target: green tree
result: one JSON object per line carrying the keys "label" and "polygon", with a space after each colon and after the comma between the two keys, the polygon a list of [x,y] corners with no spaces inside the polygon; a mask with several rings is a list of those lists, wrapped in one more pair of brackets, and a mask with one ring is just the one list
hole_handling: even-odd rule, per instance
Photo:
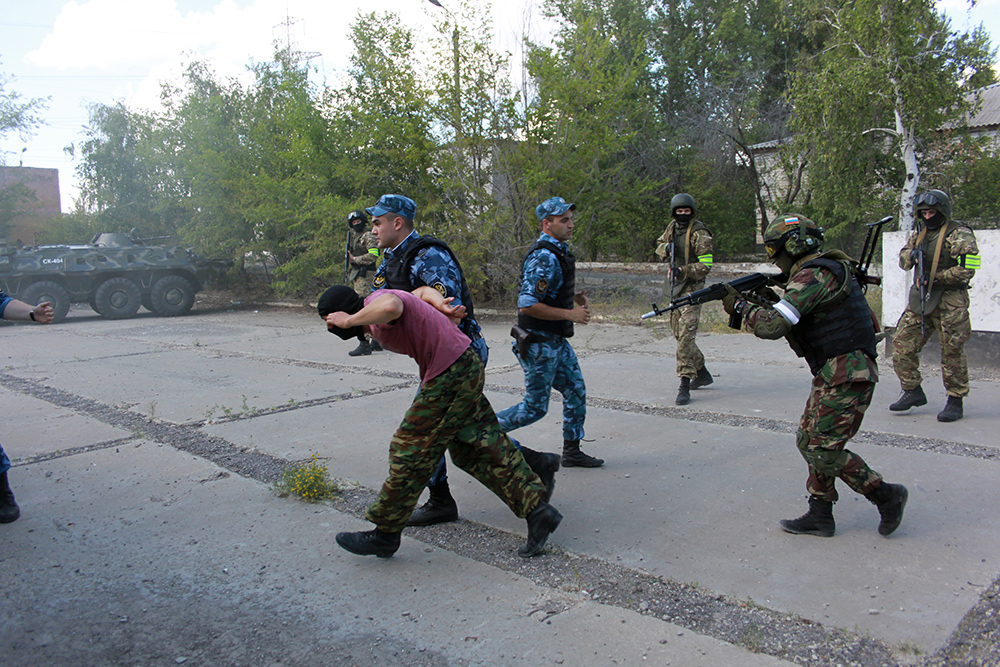
{"label": "green tree", "polygon": [[649,253],[654,239],[662,230],[662,221],[649,213],[658,210],[664,181],[658,168],[663,149],[656,130],[656,117],[648,76],[649,61],[644,4],[633,0],[616,0],[606,3],[589,0],[558,0],[547,6],[561,24],[553,48],[532,47],[527,70],[538,91],[527,103],[523,140],[518,147],[519,164],[509,172],[517,180],[514,189],[526,214],[521,220],[537,235],[534,205],[556,194],[578,203],[575,243],[585,256],[643,256]]}
{"label": "green tree", "polygon": [[[44,123],[41,113],[47,108],[48,98],[38,98],[26,99],[18,92],[9,87],[7,75],[0,71],[0,140],[4,140],[9,133],[16,133],[22,141],[27,141],[32,135],[35,129]],[[15,151],[0,150],[0,165],[6,164],[5,157]]]}
{"label": "green tree", "polygon": [[793,156],[807,156],[809,163],[808,182],[812,195],[810,210],[837,238],[859,228],[859,222],[880,217],[887,208],[897,208],[901,229],[912,227],[912,201],[920,183],[919,142],[931,132],[968,111],[967,93],[993,80],[992,66],[995,54],[982,27],[962,35],[952,30],[946,16],[936,11],[934,0],[842,0],[835,3],[819,0],[808,8],[808,29],[826,37],[823,50],[799,62],[788,96],[796,111],[789,126],[795,137],[788,148]]}

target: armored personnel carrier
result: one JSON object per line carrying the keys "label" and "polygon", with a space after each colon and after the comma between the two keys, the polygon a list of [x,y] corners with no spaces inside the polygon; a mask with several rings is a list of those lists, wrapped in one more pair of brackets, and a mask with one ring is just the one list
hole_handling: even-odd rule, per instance
{"label": "armored personnel carrier", "polygon": [[54,310],[54,322],[65,319],[71,303],[87,303],[102,316],[109,319],[126,319],[134,316],[141,305],[158,315],[168,317],[184,315],[191,310],[196,293],[234,263],[229,260],[207,259],[177,246],[144,245],[157,239],[138,239],[132,234],[106,233],[96,235],[88,245],[49,245],[17,249],[0,244],[0,285],[7,294],[30,304],[50,302]]}

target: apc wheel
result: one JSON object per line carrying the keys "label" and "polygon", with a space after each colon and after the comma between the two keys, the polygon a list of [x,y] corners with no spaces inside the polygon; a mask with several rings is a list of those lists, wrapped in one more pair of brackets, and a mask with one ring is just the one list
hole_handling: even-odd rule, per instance
{"label": "apc wheel", "polygon": [[29,286],[21,293],[20,300],[31,305],[37,305],[44,302],[49,302],[53,308],[54,314],[52,322],[57,323],[65,319],[70,307],[70,296],[66,289],[57,283],[50,281],[38,281]]}
{"label": "apc wheel", "polygon": [[94,298],[96,309],[104,318],[113,320],[131,318],[136,314],[141,303],[141,296],[138,286],[132,281],[126,278],[117,277],[109,279],[100,285],[97,290]]}
{"label": "apc wheel", "polygon": [[186,278],[176,275],[168,275],[158,280],[153,284],[150,295],[152,310],[158,315],[166,317],[173,317],[187,314],[193,306],[195,295],[195,288]]}

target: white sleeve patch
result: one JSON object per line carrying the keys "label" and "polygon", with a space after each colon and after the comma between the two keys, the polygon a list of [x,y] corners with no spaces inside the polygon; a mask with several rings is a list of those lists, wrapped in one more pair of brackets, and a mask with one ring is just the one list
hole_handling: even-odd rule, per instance
{"label": "white sleeve patch", "polygon": [[792,305],[782,299],[774,305],[774,309],[787,321],[793,326],[800,321],[801,317],[797,310]]}

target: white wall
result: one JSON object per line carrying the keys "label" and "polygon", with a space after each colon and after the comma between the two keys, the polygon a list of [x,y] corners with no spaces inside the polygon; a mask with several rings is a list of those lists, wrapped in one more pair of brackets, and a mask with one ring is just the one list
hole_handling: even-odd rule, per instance
{"label": "white wall", "polygon": [[[970,293],[971,305],[970,311],[973,331],[1000,332],[1000,230],[976,230],[975,233],[981,259],[981,269],[976,272]],[[888,327],[894,327],[906,306],[909,288],[912,283],[912,271],[906,272],[899,268],[898,256],[910,232],[885,232],[883,236],[883,268],[882,323]]]}

